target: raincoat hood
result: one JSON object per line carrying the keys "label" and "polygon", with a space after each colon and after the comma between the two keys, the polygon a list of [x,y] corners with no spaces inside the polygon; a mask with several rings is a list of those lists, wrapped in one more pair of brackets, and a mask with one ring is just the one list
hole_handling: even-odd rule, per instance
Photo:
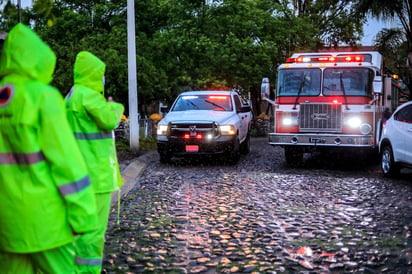
{"label": "raincoat hood", "polygon": [[56,63],[56,56],[49,46],[43,42],[35,32],[23,24],[18,23],[8,34],[2,49],[0,61],[0,78],[10,74],[18,74],[33,80],[39,81],[45,84],[49,84],[52,80],[54,70]]}
{"label": "raincoat hood", "polygon": [[97,92],[103,93],[104,89],[104,77],[106,66],[104,62],[97,57],[91,53],[86,51],[82,51],[77,54],[76,60],[74,66],[74,85],[82,85],[94,90],[99,91]]}

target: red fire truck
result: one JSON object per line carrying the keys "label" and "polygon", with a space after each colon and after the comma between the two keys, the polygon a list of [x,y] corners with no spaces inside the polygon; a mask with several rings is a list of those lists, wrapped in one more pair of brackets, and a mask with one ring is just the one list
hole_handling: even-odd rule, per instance
{"label": "red fire truck", "polygon": [[295,165],[301,161],[304,153],[325,150],[365,150],[374,151],[377,147],[383,116],[385,110],[392,111],[397,105],[399,87],[393,82],[391,77],[383,74],[383,59],[380,53],[376,51],[345,51],[341,52],[327,52],[295,53],[277,68],[277,81],[274,101],[268,98],[269,85],[268,78],[264,78],[262,82],[262,97],[273,105],[273,115],[274,119],[273,132],[269,132],[269,145],[284,147],[287,164]]}

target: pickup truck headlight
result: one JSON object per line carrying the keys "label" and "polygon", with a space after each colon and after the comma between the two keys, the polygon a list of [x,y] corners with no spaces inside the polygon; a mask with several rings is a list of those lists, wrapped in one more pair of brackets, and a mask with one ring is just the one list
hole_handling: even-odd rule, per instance
{"label": "pickup truck headlight", "polygon": [[158,125],[157,131],[157,135],[167,135],[168,126],[166,125]]}
{"label": "pickup truck headlight", "polygon": [[232,125],[222,125],[220,126],[219,127],[221,136],[222,135],[235,135],[236,133],[235,127]]}

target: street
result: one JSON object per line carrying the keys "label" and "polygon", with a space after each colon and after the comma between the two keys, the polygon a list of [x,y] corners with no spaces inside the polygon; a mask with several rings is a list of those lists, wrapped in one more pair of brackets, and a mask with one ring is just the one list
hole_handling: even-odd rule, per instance
{"label": "street", "polygon": [[177,159],[170,164],[162,164],[158,161],[150,163],[140,180],[139,187],[132,190],[127,197],[121,200],[120,219],[117,223],[117,211],[113,210],[110,219],[105,250],[104,273],[412,273],[412,183],[410,170],[403,170],[400,178],[394,179],[383,178],[377,161],[354,155],[307,155],[303,164],[295,169],[286,165],[282,148],[274,148],[267,144],[267,138],[252,138],[250,154],[242,156],[237,165],[227,165],[215,158]]}

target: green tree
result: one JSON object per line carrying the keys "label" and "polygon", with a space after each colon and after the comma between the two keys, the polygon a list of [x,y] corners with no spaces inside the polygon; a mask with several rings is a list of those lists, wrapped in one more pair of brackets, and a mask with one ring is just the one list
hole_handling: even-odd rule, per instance
{"label": "green tree", "polygon": [[124,5],[115,5],[113,1],[110,5],[106,5],[101,1],[87,1],[75,6],[75,1],[54,1],[53,12],[55,19],[53,26],[48,26],[43,18],[36,18],[35,29],[55,51],[58,58],[53,84],[57,87],[65,94],[68,92],[72,84],[72,74],[75,57],[79,51],[86,50],[92,52],[100,58],[107,64],[106,80],[106,94],[112,96],[127,106],[127,63],[126,24],[125,20],[119,20],[119,16],[125,18]]}
{"label": "green tree", "polygon": [[287,0],[285,1],[281,1],[283,5],[287,7],[291,6],[294,8],[290,10],[296,16],[307,19],[312,25],[317,27],[318,31],[315,37],[321,41],[322,46],[338,47],[343,44],[351,46],[356,46],[357,42],[361,39],[362,33],[362,27],[365,22],[365,17],[357,12],[353,5],[353,1],[347,0],[333,0],[327,1],[305,0],[297,0],[291,1]]}
{"label": "green tree", "polygon": [[[412,2],[407,0],[383,0],[379,1],[367,0],[360,0],[358,3],[356,8],[359,13],[367,13],[380,20],[395,20],[401,22],[401,28],[390,30],[384,30],[379,33],[375,40],[377,47],[383,55],[387,57],[386,59],[393,60],[392,63],[396,66],[391,69],[400,69],[400,74],[403,74],[409,90],[412,90],[412,66],[411,68],[412,57]],[[398,59],[404,57],[404,61]]]}
{"label": "green tree", "polygon": [[374,44],[376,49],[383,54],[386,58],[385,67],[393,70],[405,68],[405,61],[407,57],[406,46],[406,39],[403,31],[398,28],[392,29],[388,29],[386,28],[379,31],[374,40]]}

